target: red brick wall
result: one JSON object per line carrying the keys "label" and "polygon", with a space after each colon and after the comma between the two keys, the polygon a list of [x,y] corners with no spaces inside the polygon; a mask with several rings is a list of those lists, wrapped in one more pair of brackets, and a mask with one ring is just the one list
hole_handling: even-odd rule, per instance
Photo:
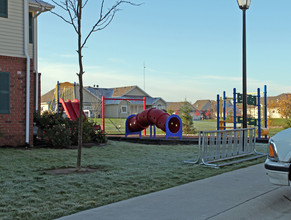
{"label": "red brick wall", "polygon": [[[0,146],[24,146],[25,144],[26,113],[26,58],[9,57],[5,56],[0,56],[0,72],[10,72],[10,114],[0,114],[0,130],[3,136],[0,140]],[[30,81],[31,85],[30,92],[30,139],[29,141],[30,145],[33,145],[33,99],[34,87],[33,85],[34,81],[35,73],[33,73],[33,62],[31,59],[31,68]]]}

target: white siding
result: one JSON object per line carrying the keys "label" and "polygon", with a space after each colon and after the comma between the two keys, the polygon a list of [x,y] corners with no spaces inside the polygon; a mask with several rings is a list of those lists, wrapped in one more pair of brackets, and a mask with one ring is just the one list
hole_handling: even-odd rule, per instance
{"label": "white siding", "polygon": [[166,103],[161,100],[159,100],[154,104],[153,108],[154,107],[161,110],[163,109],[166,110]]}
{"label": "white siding", "polygon": [[118,118],[119,116],[118,112],[119,110],[119,106],[117,105],[106,105],[105,108],[105,118]]}
{"label": "white siding", "polygon": [[23,46],[24,48],[23,39],[24,32],[23,21],[23,1],[17,0],[9,0],[8,3],[8,18],[4,18],[0,17],[0,55],[20,57],[24,57]]}
{"label": "white siding", "polygon": [[33,57],[33,53],[34,47],[33,49],[33,44],[29,43],[28,50],[29,55],[32,60]]}

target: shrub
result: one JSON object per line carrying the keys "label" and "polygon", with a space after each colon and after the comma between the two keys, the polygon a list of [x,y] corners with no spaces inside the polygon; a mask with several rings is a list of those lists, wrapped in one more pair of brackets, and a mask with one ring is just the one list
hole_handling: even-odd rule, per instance
{"label": "shrub", "polygon": [[286,128],[284,129],[291,128],[291,118],[287,119],[286,120],[284,128]]}
{"label": "shrub", "polygon": [[60,124],[56,124],[46,131],[45,135],[47,139],[46,139],[50,145],[55,147],[62,148],[71,146],[71,136],[69,131],[66,127],[65,125]]}
{"label": "shrub", "polygon": [[193,122],[193,119],[191,115],[191,109],[188,103],[185,101],[183,105],[181,106],[179,110],[180,110],[180,116],[182,121],[183,127],[183,133],[188,134],[192,134],[196,131],[195,130]]}
{"label": "shrub", "polygon": [[[72,145],[77,145],[78,141],[78,121],[73,121],[67,118],[63,118],[60,114],[52,114],[45,112],[41,115],[34,113],[34,121],[39,129],[38,135],[41,139],[46,141],[50,146],[61,148],[68,147]],[[93,142],[98,143],[105,143],[107,140],[106,136],[102,132],[96,131],[93,124],[86,119],[85,118],[83,125],[83,143]]]}
{"label": "shrub", "polygon": [[101,131],[97,131],[95,137],[94,142],[99,143],[106,143],[107,141],[107,137],[104,132],[100,130]]}

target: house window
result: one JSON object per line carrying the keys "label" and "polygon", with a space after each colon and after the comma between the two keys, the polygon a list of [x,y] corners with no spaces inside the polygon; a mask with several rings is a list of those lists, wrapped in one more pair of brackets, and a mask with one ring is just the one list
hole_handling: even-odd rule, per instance
{"label": "house window", "polygon": [[125,105],[121,106],[121,113],[127,113],[127,106],[123,106]]}
{"label": "house window", "polygon": [[33,17],[32,12],[29,12],[29,43],[33,43]]}
{"label": "house window", "polygon": [[8,16],[8,0],[0,0],[0,17],[4,17],[7,18]]}
{"label": "house window", "polygon": [[0,114],[9,114],[10,112],[10,73],[6,72],[0,72],[0,98],[1,102],[0,107]]}

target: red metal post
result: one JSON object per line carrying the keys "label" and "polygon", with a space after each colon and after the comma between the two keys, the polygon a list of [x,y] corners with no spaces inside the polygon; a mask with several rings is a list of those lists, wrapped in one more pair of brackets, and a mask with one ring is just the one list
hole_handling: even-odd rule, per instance
{"label": "red metal post", "polygon": [[[146,110],[146,97],[144,97],[143,100],[144,110]],[[144,129],[144,136],[146,136],[146,129]]]}
{"label": "red metal post", "polygon": [[102,129],[104,133],[105,131],[105,99],[103,95],[102,97]]}

